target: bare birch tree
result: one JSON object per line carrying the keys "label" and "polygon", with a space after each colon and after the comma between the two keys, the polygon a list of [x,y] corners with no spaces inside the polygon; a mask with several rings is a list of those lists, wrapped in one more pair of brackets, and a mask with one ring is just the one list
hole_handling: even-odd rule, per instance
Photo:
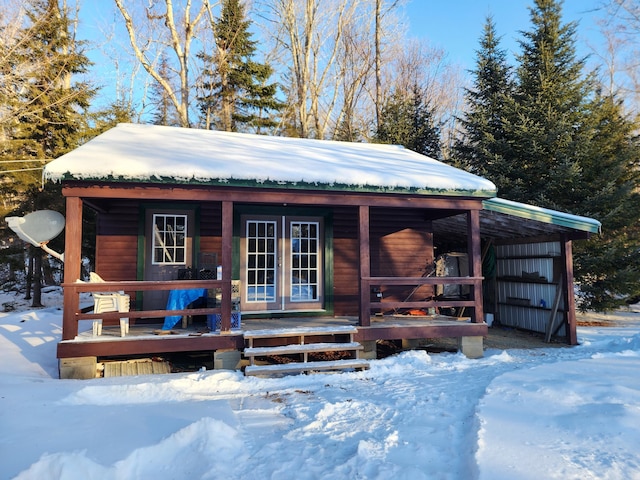
{"label": "bare birch tree", "polygon": [[286,80],[284,87],[288,94],[288,102],[290,106],[290,115],[293,119],[298,136],[324,138],[332,122],[339,94],[341,80],[337,63],[345,28],[356,21],[357,7],[365,0],[264,0],[260,3],[264,8],[263,15],[267,18],[271,33],[271,39],[275,42],[280,64],[289,66],[283,76]]}
{"label": "bare birch tree", "polygon": [[400,0],[263,0],[262,5],[267,7],[264,14],[273,26],[271,34],[280,53],[275,63],[289,66],[289,70],[281,76],[287,80],[288,99],[298,136],[331,137],[349,140],[368,140],[376,129],[380,107],[391,94],[399,90],[410,92],[417,84],[433,107],[446,136],[454,129],[452,123],[462,98],[461,73],[447,62],[444,51],[430,47],[424,41],[407,40],[405,26],[398,14],[404,2]]}
{"label": "bare birch tree", "polygon": [[376,129],[379,127],[382,102],[382,75],[383,49],[382,44],[386,29],[384,23],[387,13],[392,12],[399,4],[400,0],[391,0],[385,9],[385,0],[375,0],[375,32],[374,36],[375,54],[375,99]]}
{"label": "bare birch tree", "polygon": [[386,63],[383,72],[383,90],[382,95],[384,99],[392,94],[403,93],[409,96],[418,88],[422,93],[423,97],[432,109],[434,123],[440,127],[442,139],[443,155],[446,159],[456,130],[455,121],[463,102],[463,93],[464,79],[459,67],[449,62],[446,53],[443,49],[431,46],[424,40],[407,40],[401,45],[396,44],[393,52],[388,54],[394,59]]}
{"label": "bare birch tree", "polygon": [[[640,47],[638,43],[638,36],[640,36],[640,0],[607,0],[604,19],[600,22],[601,32],[605,40],[604,52],[600,51],[599,56],[604,64],[606,75],[603,81],[605,87],[623,97],[631,113],[636,115],[640,114]],[[599,48],[591,48],[597,52]]]}
{"label": "bare birch tree", "polygon": [[337,58],[338,72],[340,80],[340,97],[335,124],[333,139],[349,141],[358,141],[367,137],[368,128],[370,117],[363,118],[361,114],[364,111],[371,112],[362,104],[366,103],[367,86],[370,82],[374,68],[374,55],[371,41],[369,36],[370,30],[366,28],[368,22],[363,21],[356,24],[349,25],[345,30],[342,41],[342,47]]}
{"label": "bare birch tree", "polygon": [[112,67],[101,70],[99,78],[93,80],[101,86],[104,95],[110,105],[117,105],[132,114],[132,121],[141,122],[149,106],[147,98],[154,80],[146,72],[132,53],[126,29],[123,35],[123,25],[116,20],[122,17],[114,3],[106,18],[97,19],[93,27],[99,30],[100,34],[93,43],[95,48],[100,51],[106,62],[110,62]]}
{"label": "bare birch tree", "polygon": [[380,116],[381,106],[384,100],[383,72],[392,59],[391,54],[399,50],[405,36],[405,30],[397,14],[398,8],[402,4],[401,0],[368,0],[360,2],[353,22],[345,28],[338,60],[341,89],[340,109],[336,121],[336,138],[348,140],[369,140],[371,132],[376,131]]}
{"label": "bare birch tree", "polygon": [[[189,113],[190,107],[190,91],[192,87],[192,80],[190,76],[190,68],[192,63],[191,50],[193,42],[197,39],[198,27],[205,13],[211,9],[210,0],[201,0],[198,6],[192,9],[192,0],[185,0],[175,7],[173,0],[149,1],[146,7],[127,7],[124,0],[114,0],[117,7],[124,21],[134,55],[146,71],[165,92],[177,111],[181,127],[190,127]],[[177,91],[168,79],[162,76],[159,67],[159,57],[167,50],[173,51],[176,63],[176,72],[179,83]],[[138,16],[134,19],[136,12]]]}

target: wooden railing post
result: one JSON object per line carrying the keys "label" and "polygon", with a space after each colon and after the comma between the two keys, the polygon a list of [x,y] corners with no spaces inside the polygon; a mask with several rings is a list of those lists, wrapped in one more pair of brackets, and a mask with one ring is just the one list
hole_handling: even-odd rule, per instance
{"label": "wooden railing post", "polygon": [[222,263],[222,278],[223,282],[222,289],[221,320],[221,332],[229,332],[231,329],[231,316],[232,304],[231,297],[232,289],[231,285],[232,275],[232,252],[233,230],[233,202],[223,201],[222,204]]}
{"label": "wooden railing post", "polygon": [[359,206],[359,261],[360,265],[359,284],[360,303],[359,308],[359,326],[369,326],[371,314],[370,297],[370,284],[363,279],[370,277],[371,268],[370,265],[370,212],[368,206]]}
{"label": "wooden railing post", "polygon": [[[80,279],[81,263],[82,227],[82,200],[78,197],[66,197],[64,268],[64,283],[68,284],[73,283]],[[63,298],[62,340],[70,340],[75,338],[78,333],[78,325],[75,315],[79,308],[79,293],[73,290],[63,289]]]}
{"label": "wooden railing post", "polygon": [[[481,247],[480,224],[480,214],[479,210],[469,210],[467,217],[467,225],[469,265],[470,269],[469,275],[473,277],[482,277],[482,258]],[[472,290],[472,298],[474,301],[474,314],[471,321],[475,323],[480,323],[484,322],[483,300],[482,287],[482,283],[474,283]]]}
{"label": "wooden railing post", "polygon": [[574,292],[574,277],[572,247],[572,241],[566,237],[560,243],[561,245],[562,257],[564,261],[564,270],[565,274],[562,279],[559,288],[563,289],[563,296],[565,301],[566,315],[567,343],[570,345],[577,345],[577,330],[576,307]]}

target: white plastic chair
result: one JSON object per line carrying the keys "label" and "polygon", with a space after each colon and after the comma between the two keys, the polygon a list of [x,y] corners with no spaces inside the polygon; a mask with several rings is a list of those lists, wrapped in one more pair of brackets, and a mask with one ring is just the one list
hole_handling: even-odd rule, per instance
{"label": "white plastic chair", "polygon": [[[94,313],[121,312],[128,312],[130,308],[130,296],[122,291],[117,292],[102,292],[93,294],[94,302]],[[129,318],[120,318],[120,329],[122,337],[129,333]],[[93,336],[102,335],[102,319],[96,319],[93,323]],[[95,283],[101,283],[105,281],[99,275],[94,272],[90,272],[90,282]]]}

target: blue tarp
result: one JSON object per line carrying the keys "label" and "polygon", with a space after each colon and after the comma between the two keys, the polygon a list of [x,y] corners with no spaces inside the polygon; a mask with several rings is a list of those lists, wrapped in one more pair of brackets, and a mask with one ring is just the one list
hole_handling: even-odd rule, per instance
{"label": "blue tarp", "polygon": [[[181,310],[186,308],[189,304],[202,297],[206,297],[207,293],[207,289],[190,289],[186,290],[174,290],[170,291],[166,309],[169,310]],[[181,320],[182,316],[180,315],[166,316],[162,330],[170,330]]]}

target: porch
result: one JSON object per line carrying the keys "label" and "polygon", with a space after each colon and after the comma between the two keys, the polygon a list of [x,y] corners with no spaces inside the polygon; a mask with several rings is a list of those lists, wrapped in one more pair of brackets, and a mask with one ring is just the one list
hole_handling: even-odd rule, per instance
{"label": "porch", "polygon": [[[61,377],[75,376],[75,362],[87,362],[87,372],[91,372],[92,366],[99,359],[130,358],[192,352],[206,352],[221,358],[219,368],[239,369],[241,355],[248,343],[249,333],[258,330],[273,331],[272,340],[261,345],[279,345],[279,336],[286,337],[284,331],[298,328],[317,329],[317,342],[332,341],[333,334],[324,335],[323,331],[348,327],[354,329],[352,340],[361,344],[363,358],[376,358],[376,342],[380,340],[396,340],[409,343],[428,338],[460,338],[460,349],[470,357],[482,357],[482,337],[487,334],[487,325],[483,322],[472,322],[470,317],[458,318],[451,316],[427,313],[451,308],[460,315],[468,308],[470,312],[477,304],[473,299],[455,298],[419,297],[410,301],[400,302],[362,295],[361,306],[370,314],[366,316],[331,315],[326,312],[305,312],[298,316],[245,315],[240,329],[232,329],[232,280],[200,280],[89,282],[65,283],[65,314],[63,318],[63,339],[58,345],[57,355],[61,363]],[[211,306],[191,308],[187,305],[159,310],[143,310],[140,294],[146,291],[193,291],[216,292],[217,301]],[[470,285],[475,288],[480,288],[482,277],[370,277],[362,278],[362,291],[369,292],[386,286],[413,285],[415,289],[426,286],[431,290],[440,285]],[[125,292],[132,300],[130,310],[99,313],[80,305],[80,293]],[[190,325],[180,322],[174,327],[167,327],[164,321],[166,316],[200,319]],[[206,319],[214,315],[219,318],[218,326],[212,332]],[[88,328],[94,321],[102,322],[101,335],[96,335],[96,329]],[[127,318],[128,331],[124,334],[120,321]],[[410,311],[421,315],[406,315],[400,313]],[[73,365],[69,370],[64,365]],[[85,373],[89,379],[92,373]]]}
{"label": "porch", "polygon": [[[58,356],[61,362],[61,378],[75,378],[76,364],[79,360],[87,366],[85,378],[91,378],[96,364],[102,361],[181,354],[208,354],[215,368],[238,368],[246,366],[248,357],[242,358],[248,345],[277,346],[283,344],[283,338],[290,335],[297,329],[306,331],[314,335],[314,341],[332,342],[342,329],[354,329],[350,339],[361,344],[359,358],[364,360],[376,358],[378,340],[401,341],[403,347],[411,348],[428,339],[445,339],[456,340],[460,350],[470,356],[482,355],[482,338],[488,334],[487,324],[471,323],[468,317],[459,318],[437,314],[420,316],[395,314],[395,315],[372,315],[369,326],[358,326],[358,317],[243,318],[241,328],[226,332],[209,331],[205,317],[197,316],[183,328],[180,322],[173,330],[162,330],[162,323],[131,324],[127,335],[122,338],[119,325],[105,325],[100,336],[93,335],[90,325],[85,325],[74,339],[61,341],[58,345]],[[270,332],[269,339],[259,342],[253,341],[254,333]],[[70,366],[65,375],[65,365]],[[283,337],[279,338],[280,331]]]}

